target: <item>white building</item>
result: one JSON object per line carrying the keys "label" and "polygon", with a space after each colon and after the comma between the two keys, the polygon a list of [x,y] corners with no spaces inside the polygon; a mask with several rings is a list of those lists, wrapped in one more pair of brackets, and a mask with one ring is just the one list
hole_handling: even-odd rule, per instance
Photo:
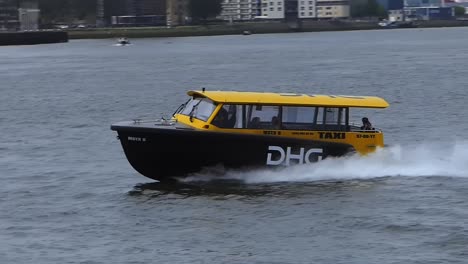
{"label": "white building", "polygon": [[405,17],[404,10],[402,9],[398,10],[389,10],[388,13],[388,20],[392,22],[397,21],[404,21],[405,19]]}
{"label": "white building", "polygon": [[316,18],[318,15],[318,9],[317,5],[319,1],[309,0],[299,0],[298,3],[298,17],[301,18]]}
{"label": "white building", "polygon": [[405,7],[435,7],[444,6],[445,1],[443,0],[405,0],[404,3]]}
{"label": "white building", "polygon": [[261,13],[262,17],[270,19],[281,19],[285,18],[285,0],[262,0],[261,5]]}
{"label": "white building", "polygon": [[346,18],[350,16],[350,4],[348,0],[299,0],[295,1],[287,0],[262,0],[261,13],[262,17],[272,19],[284,19],[286,13],[289,15],[294,14],[299,18],[329,19],[334,18]]}
{"label": "white building", "polygon": [[350,1],[336,0],[316,0],[317,19],[318,18],[346,18],[350,16]]}
{"label": "white building", "polygon": [[21,8],[18,9],[19,14],[20,28],[22,31],[29,30],[38,30],[39,19],[40,11],[39,9]]}
{"label": "white building", "polygon": [[224,0],[222,3],[222,11],[219,17],[224,20],[233,21],[251,20],[260,15],[260,0]]}

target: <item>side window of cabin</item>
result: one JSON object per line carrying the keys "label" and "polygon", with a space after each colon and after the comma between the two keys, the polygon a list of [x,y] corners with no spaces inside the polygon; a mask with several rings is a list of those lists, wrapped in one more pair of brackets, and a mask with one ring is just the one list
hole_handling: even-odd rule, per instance
{"label": "side window of cabin", "polygon": [[279,124],[280,124],[279,119],[279,112],[280,106],[258,105],[246,105],[247,117],[246,128],[251,129],[280,129]]}
{"label": "side window of cabin", "polygon": [[243,116],[243,106],[241,105],[230,105],[230,107],[228,111],[229,115],[228,116],[229,118],[235,120],[234,123],[233,128],[242,128],[243,126],[244,121]]}
{"label": "side window of cabin", "polygon": [[282,106],[282,125],[283,129],[296,130],[312,130],[314,126],[314,120],[316,109],[315,107],[302,107],[286,106]]}
{"label": "side window of cabin", "polygon": [[325,124],[328,125],[338,124],[338,117],[339,113],[338,108],[325,108]]}
{"label": "side window of cabin", "polygon": [[314,123],[314,127],[318,130],[322,128],[324,123],[324,108],[322,107],[317,107],[315,108]]}
{"label": "side window of cabin", "polygon": [[345,108],[338,108],[328,107],[323,110],[324,114],[323,119],[324,120],[322,128],[324,130],[337,130],[342,131],[346,130],[345,113],[346,113]]}
{"label": "side window of cabin", "polygon": [[345,108],[335,108],[313,107],[302,107],[282,106],[282,125],[283,129],[294,130],[345,130]]}
{"label": "side window of cabin", "polygon": [[225,104],[227,105],[223,105],[217,113],[215,117],[212,122],[212,124],[218,127],[223,128],[242,128],[242,116],[243,118],[242,111],[242,106],[240,105],[231,105]]}

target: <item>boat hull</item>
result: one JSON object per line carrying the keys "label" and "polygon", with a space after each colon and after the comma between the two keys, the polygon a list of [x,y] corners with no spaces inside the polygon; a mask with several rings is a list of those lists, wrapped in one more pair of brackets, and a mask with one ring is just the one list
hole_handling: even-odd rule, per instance
{"label": "boat hull", "polygon": [[[221,165],[225,168],[240,168],[275,167],[314,162],[330,156],[340,156],[352,151],[351,145],[290,138],[284,138],[279,135],[258,135],[208,131],[183,128],[178,128],[174,126],[164,126],[144,127],[131,125],[112,125],[111,129],[117,131],[122,147],[129,162],[136,171],[149,178],[160,181],[166,181],[184,177],[200,171],[204,168]],[[276,131],[269,131],[270,134],[274,134]]]}

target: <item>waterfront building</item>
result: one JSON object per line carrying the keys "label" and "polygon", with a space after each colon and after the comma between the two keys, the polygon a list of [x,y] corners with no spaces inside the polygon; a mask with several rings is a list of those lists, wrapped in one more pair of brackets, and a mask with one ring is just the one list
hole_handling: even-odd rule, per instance
{"label": "waterfront building", "polygon": [[23,30],[21,31],[30,30],[37,30],[39,27],[39,16],[40,12],[37,1],[29,1],[7,0],[0,0],[0,31],[12,31]]}
{"label": "waterfront building", "polygon": [[446,0],[406,0],[403,2],[404,6],[400,8],[389,9],[389,13],[388,13],[390,21],[404,21],[427,20],[447,20],[454,19],[455,15],[455,10],[453,6],[446,6]]}
{"label": "waterfront building", "polygon": [[168,27],[175,26],[184,25],[190,22],[189,19],[189,12],[188,8],[189,0],[167,0],[167,4],[166,11],[167,16],[166,23]]}
{"label": "waterfront building", "polygon": [[96,27],[100,28],[101,27],[105,26],[105,5],[104,0],[96,0]]}
{"label": "waterfront building", "polygon": [[427,6],[429,7],[405,7],[405,14],[406,20],[449,20],[455,18],[455,11],[454,7]]}
{"label": "waterfront building", "polygon": [[405,0],[404,6],[407,7],[437,7],[444,6],[445,1],[443,0]]}
{"label": "waterfront building", "polygon": [[260,0],[224,0],[222,3],[222,11],[220,15],[221,19],[229,21],[240,21],[251,20],[261,15],[260,6],[261,3]]}
{"label": "waterfront building", "polygon": [[127,0],[127,9],[128,15],[138,16],[155,15],[159,15],[164,14],[166,6],[166,1],[164,0]]}
{"label": "waterfront building", "polygon": [[97,12],[98,14],[97,19],[99,19],[101,15],[102,17],[102,21],[98,21],[98,24],[105,25],[115,24],[114,23],[116,18],[114,17],[125,16],[129,16],[130,14],[130,10],[128,10],[128,0],[99,0],[97,3]]}
{"label": "waterfront building", "polygon": [[284,19],[285,17],[285,0],[262,0],[261,5],[261,17],[268,19]]}
{"label": "waterfront building", "polygon": [[20,30],[24,31],[29,30],[38,30],[39,28],[39,21],[40,11],[39,7],[38,2],[33,1],[29,1],[27,2],[21,2],[20,7],[18,10],[20,25]]}
{"label": "waterfront building", "polygon": [[380,6],[381,6],[386,10],[396,10],[403,9],[404,5],[404,0],[379,0],[377,1]]}
{"label": "waterfront building", "polygon": [[[317,8],[316,17],[319,18],[345,18],[350,16],[350,1],[336,0],[316,0],[316,10]],[[302,0],[300,1],[303,2]]]}
{"label": "waterfront building", "polygon": [[[445,20],[454,18],[454,10],[453,6],[460,5],[464,5],[454,0],[378,0],[379,4],[386,8],[388,12],[388,21],[402,21],[425,20]],[[463,0],[456,0],[461,1]]]}
{"label": "waterfront building", "polygon": [[187,24],[188,18],[188,0],[111,0],[107,0],[106,2],[116,1],[119,3],[115,5],[108,4],[104,7],[109,9],[105,13],[110,14],[111,20],[111,25],[116,26],[174,26]]}
{"label": "waterfront building", "polygon": [[404,0],[388,0],[388,4],[387,6],[388,10],[400,10],[404,8]]}
{"label": "waterfront building", "polygon": [[261,16],[262,18],[271,19],[284,19],[285,17],[285,0],[262,0],[261,5]]}
{"label": "waterfront building", "polygon": [[294,17],[304,19],[322,19],[345,18],[350,16],[350,0],[274,0],[276,1],[268,0],[262,0],[261,12],[262,18],[277,19],[282,19],[286,17]]}
{"label": "waterfront building", "polygon": [[404,7],[404,12],[406,20],[445,20],[454,19],[455,15],[454,7],[449,7],[445,6],[446,0],[405,0]]}
{"label": "waterfront building", "polygon": [[318,1],[304,0],[299,0],[298,3],[298,17],[301,18],[317,18],[318,14],[322,15],[325,14],[325,6],[321,5],[323,4]]}
{"label": "waterfront building", "polygon": [[377,3],[381,6],[386,10],[388,10],[388,6],[389,0],[377,0]]}
{"label": "waterfront building", "polygon": [[16,0],[0,0],[0,31],[17,30],[18,30],[20,25],[19,18],[18,7],[19,9],[18,1]]}
{"label": "waterfront building", "polygon": [[453,7],[460,6],[465,8],[465,14],[468,14],[468,0],[446,0],[445,2],[445,6],[448,7]]}

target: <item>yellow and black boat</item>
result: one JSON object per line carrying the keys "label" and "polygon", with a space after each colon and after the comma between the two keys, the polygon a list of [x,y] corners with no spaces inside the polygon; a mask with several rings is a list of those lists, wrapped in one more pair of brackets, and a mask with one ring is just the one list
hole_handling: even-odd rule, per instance
{"label": "yellow and black boat", "polygon": [[373,96],[355,96],[226,91],[203,91],[188,91],[189,100],[178,108],[170,119],[153,121],[135,120],[116,123],[111,125],[111,129],[117,132],[127,159],[136,171],[149,178],[161,181],[172,180],[197,172],[206,167],[221,165],[227,168],[257,167],[266,166],[284,166],[314,162],[330,156],[340,156],[350,153],[366,154],[384,146],[383,132],[378,129],[356,125],[350,123],[350,109],[355,108],[385,108],[389,105],[384,99]]}

